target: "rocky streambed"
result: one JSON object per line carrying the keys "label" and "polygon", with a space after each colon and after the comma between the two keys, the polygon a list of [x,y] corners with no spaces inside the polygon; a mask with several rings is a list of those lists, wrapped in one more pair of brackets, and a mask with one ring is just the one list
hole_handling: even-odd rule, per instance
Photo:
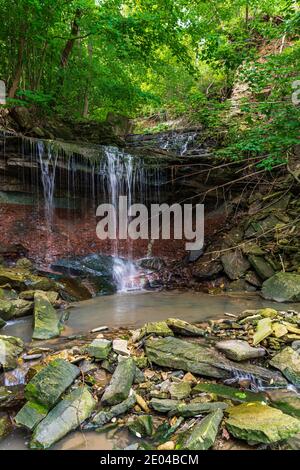
{"label": "rocky streambed", "polygon": [[[114,329],[101,325],[86,334],[58,337],[63,323],[55,307],[62,300],[52,294],[58,286],[40,284],[42,276],[36,282],[32,303],[34,314],[34,341],[26,344],[17,337],[0,335],[0,360],[3,370],[0,389],[0,436],[4,447],[9,435],[19,429],[27,430],[27,446],[33,449],[48,449],[75,430],[79,430],[85,439],[99,435],[98,450],[104,447],[100,436],[107,435],[113,448],[174,450],[178,449],[201,450],[210,449],[266,448],[275,449],[298,448],[300,432],[300,396],[297,391],[300,383],[300,315],[297,311],[266,308],[244,311],[239,314],[228,313],[221,319],[195,324],[176,318],[169,318],[165,321],[149,322],[139,329]],[[32,285],[23,290],[15,279],[19,298],[32,289]],[[17,386],[15,379],[21,378]],[[5,287],[2,291],[12,291]]]}

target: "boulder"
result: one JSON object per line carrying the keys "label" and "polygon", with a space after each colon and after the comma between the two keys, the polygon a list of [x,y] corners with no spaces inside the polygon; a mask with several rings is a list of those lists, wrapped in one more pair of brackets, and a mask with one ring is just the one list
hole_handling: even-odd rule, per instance
{"label": "boulder", "polygon": [[114,418],[123,414],[129,411],[136,403],[136,397],[134,393],[132,393],[127,399],[120,403],[114,406],[108,411],[101,411],[95,415],[92,421],[93,424],[97,426],[102,427],[103,426]]}
{"label": "boulder", "polygon": [[296,351],[290,347],[286,347],[272,358],[269,362],[269,364],[276,368],[280,370],[287,379],[296,386],[299,387],[300,385],[300,355],[298,351]]}
{"label": "boulder", "polygon": [[59,336],[61,331],[60,318],[44,293],[39,292],[34,295],[34,324],[33,339],[50,339]]}
{"label": "boulder", "polygon": [[3,369],[7,370],[16,368],[18,359],[18,357],[21,353],[23,351],[24,345],[22,340],[16,337],[1,335],[0,338],[0,365],[2,365]]}
{"label": "boulder", "polygon": [[248,260],[244,257],[242,252],[238,249],[228,252],[222,255],[221,259],[225,272],[230,279],[233,280],[240,279],[250,267]]}
{"label": "boulder", "polygon": [[279,302],[300,302],[300,274],[286,273],[281,272],[276,274],[272,277],[264,282],[262,288],[262,294],[265,299],[272,300]]}
{"label": "boulder", "polygon": [[226,355],[226,357],[235,361],[242,361],[256,358],[261,357],[265,355],[265,348],[254,348],[249,345],[248,342],[240,340],[227,340],[216,343],[215,347]]}
{"label": "boulder", "polygon": [[0,329],[2,329],[6,324],[6,323],[1,317],[0,319]]}
{"label": "boulder", "polygon": [[111,341],[104,339],[98,339],[96,338],[90,345],[86,347],[86,351],[90,356],[95,358],[96,359],[102,360],[107,358],[111,350]]}
{"label": "boulder", "polygon": [[25,396],[27,400],[37,403],[49,409],[55,405],[61,396],[74,381],[76,377],[80,374],[80,369],[76,366],[63,359],[55,359],[37,373],[25,387]]}
{"label": "boulder", "polygon": [[265,280],[271,277],[275,274],[274,270],[268,262],[262,257],[260,256],[250,255],[249,254],[248,259],[251,265],[255,271],[262,280]]}
{"label": "boulder", "polygon": [[167,318],[166,322],[169,328],[176,334],[178,334],[184,336],[204,336],[205,332],[201,329],[185,321],[179,319],[171,318]]}
{"label": "boulder", "polygon": [[85,420],[89,418],[96,406],[96,402],[87,387],[81,387],[72,391],[50,411],[48,415],[38,425],[34,433],[30,444],[30,448],[35,449],[46,449],[50,447],[56,442],[62,438],[71,431],[79,427]]}
{"label": "boulder", "polygon": [[182,370],[196,374],[216,378],[227,379],[238,373],[245,375],[250,375],[256,380],[261,381],[266,384],[281,385],[287,384],[285,380],[280,374],[274,373],[265,368],[249,364],[242,364],[230,361],[215,350],[211,348],[198,344],[171,337],[166,338],[148,339],[146,342],[146,353],[149,361],[160,366],[178,370]]}
{"label": "boulder", "polygon": [[215,441],[223,415],[222,411],[218,409],[204,418],[200,423],[195,425],[191,432],[188,436],[183,442],[180,448],[186,450],[206,450],[212,447]]}
{"label": "boulder", "polygon": [[46,416],[48,412],[48,409],[42,405],[32,402],[27,402],[21,409],[15,417],[15,421],[18,426],[22,426],[32,431]]}
{"label": "boulder", "polygon": [[244,390],[240,390],[232,387],[221,384],[209,383],[198,383],[192,390],[192,395],[205,392],[209,394],[213,394],[219,397],[230,400],[234,402],[256,402],[254,401],[265,402],[266,400],[265,395],[261,393],[256,393]]}
{"label": "boulder", "polygon": [[101,400],[103,404],[111,405],[115,405],[120,403],[128,398],[129,394],[135,375],[135,371],[136,367],[134,362],[132,358],[127,358],[120,362],[116,368],[109,385],[106,389],[103,395]]}
{"label": "boulder", "polygon": [[257,443],[263,443],[267,444],[284,440],[295,435],[300,432],[300,421],[288,415],[283,413],[279,410],[263,404],[257,403],[246,403],[227,409],[229,416],[225,423],[227,429],[234,437]]}

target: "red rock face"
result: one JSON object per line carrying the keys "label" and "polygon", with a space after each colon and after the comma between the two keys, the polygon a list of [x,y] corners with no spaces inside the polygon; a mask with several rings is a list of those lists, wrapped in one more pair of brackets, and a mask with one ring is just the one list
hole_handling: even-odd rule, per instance
{"label": "red rock face", "polygon": [[[27,205],[1,204],[0,209],[0,244],[2,248],[16,244],[21,244],[28,252],[28,257],[43,266],[47,266],[56,259],[71,256],[82,256],[93,253],[113,254],[115,249],[115,240],[100,240],[96,234],[97,219],[93,211],[73,211],[65,209],[56,209],[53,216],[52,232],[47,227],[44,215],[44,209]],[[155,240],[152,249],[152,255],[164,258],[168,260],[178,260],[183,258],[185,254],[185,240],[174,240],[171,234],[171,240]],[[148,248],[148,240],[119,240],[117,249],[119,256],[128,257],[129,253],[135,259],[146,256]],[[205,220],[205,243],[209,242],[212,236],[225,222],[225,216],[212,217],[208,214]]]}
{"label": "red rock face", "polygon": [[[14,244],[22,244],[28,251],[28,257],[43,265],[51,263],[56,259],[71,256],[82,256],[93,253],[113,254],[115,247],[115,242],[111,240],[101,240],[96,236],[97,217],[91,213],[83,213],[61,209],[56,209],[53,218],[52,232],[48,229],[45,221],[43,209],[39,209],[24,205],[2,204],[0,208],[0,225],[2,229],[0,233],[0,243],[2,247]],[[171,259],[180,259],[184,254],[184,242],[180,240],[155,240],[152,251],[153,256],[161,256]],[[134,241],[118,240],[118,254],[127,258],[129,251],[134,259],[146,256],[148,245],[148,240],[138,240]]]}

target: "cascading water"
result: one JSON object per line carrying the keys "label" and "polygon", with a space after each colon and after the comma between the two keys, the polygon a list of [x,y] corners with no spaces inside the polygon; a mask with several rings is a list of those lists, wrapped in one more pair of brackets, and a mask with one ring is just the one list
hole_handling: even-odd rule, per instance
{"label": "cascading water", "polygon": [[56,164],[57,166],[58,152],[52,152],[51,145],[45,145],[43,141],[38,141],[37,145],[38,151],[39,160],[41,172],[41,178],[43,187],[44,199],[45,216],[47,228],[51,231],[52,230],[53,214],[53,202],[55,186]]}
{"label": "cascading water", "polygon": [[182,156],[186,154],[190,147],[194,142],[198,134],[197,132],[180,133],[176,132],[173,132],[169,135],[162,135],[160,141],[160,148],[167,150],[175,151],[178,155]]}

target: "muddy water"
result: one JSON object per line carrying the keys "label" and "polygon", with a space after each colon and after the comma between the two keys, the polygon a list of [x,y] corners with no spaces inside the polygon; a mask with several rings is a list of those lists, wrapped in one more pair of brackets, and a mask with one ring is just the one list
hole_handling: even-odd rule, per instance
{"label": "muddy water", "polygon": [[[198,322],[221,317],[226,313],[237,314],[246,309],[255,309],[265,307],[281,308],[285,310],[289,308],[288,304],[281,304],[265,301],[255,294],[246,294],[242,296],[228,295],[213,296],[208,294],[171,291],[173,292],[146,292],[128,293],[99,297],[86,301],[75,303],[70,310],[69,318],[62,335],[66,336],[89,331],[94,328],[105,325],[112,327],[130,327],[135,328],[141,326],[146,322],[163,320],[169,317],[178,317],[190,322]],[[31,341],[32,327],[32,318],[28,317],[13,322],[9,322],[2,331],[4,334],[17,336],[27,341]],[[294,309],[300,309],[300,304],[289,304]]]}
{"label": "muddy water", "polygon": [[[165,319],[171,316],[181,318],[191,322],[199,322],[214,318],[222,317],[226,313],[237,314],[246,309],[254,309],[264,307],[272,307],[286,311],[289,307],[295,310],[300,310],[300,304],[281,304],[265,301],[256,295],[248,294],[242,296],[212,296],[205,294],[186,292],[176,292],[164,292],[120,294],[96,298],[75,304],[70,310],[70,314],[63,333],[64,336],[88,331],[99,326],[105,325],[112,327],[128,326],[134,328],[138,327],[149,321],[156,321]],[[115,440],[106,435],[93,432],[83,433],[78,431],[70,434],[54,446],[54,449],[109,450],[115,446],[123,448],[133,442],[126,432],[119,432]],[[11,323],[2,330],[3,334],[19,336],[26,341],[31,341],[32,327],[32,318],[26,318]],[[26,444],[29,440],[29,434],[22,430],[18,430],[0,442],[0,450],[19,449],[26,449]]]}

